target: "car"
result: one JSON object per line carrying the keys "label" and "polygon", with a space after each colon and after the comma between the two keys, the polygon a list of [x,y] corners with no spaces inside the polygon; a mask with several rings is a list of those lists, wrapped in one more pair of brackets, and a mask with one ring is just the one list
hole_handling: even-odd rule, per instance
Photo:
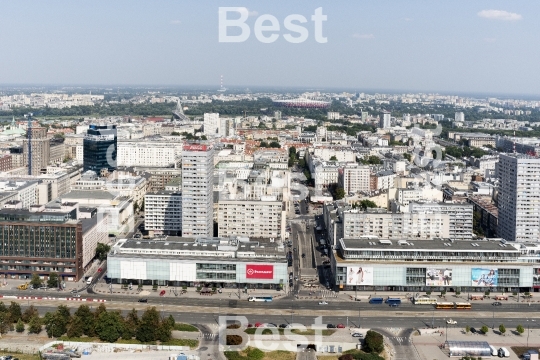
{"label": "car", "polygon": [[148,301],[148,299],[146,298],[142,298],[138,299],[138,302],[143,303],[147,303]]}
{"label": "car", "polygon": [[298,281],[298,276],[295,276],[294,280],[297,281]]}
{"label": "car", "polygon": [[134,238],[137,239],[141,238],[141,234],[136,234],[135,233]]}
{"label": "car", "polygon": [[254,324],[255,328],[264,327],[264,324],[260,323],[261,322],[257,322]]}
{"label": "car", "polygon": [[336,327],[336,325],[332,324],[327,324],[327,329],[337,328]]}
{"label": "car", "polygon": [[353,337],[363,338],[363,334],[359,333],[353,333],[352,336]]}
{"label": "car", "polygon": [[399,307],[399,304],[395,303],[392,303],[388,305],[391,307]]}
{"label": "car", "polygon": [[345,325],[340,323],[340,325],[339,323],[336,327],[341,329],[345,328]]}
{"label": "car", "polygon": [[279,327],[280,328],[284,329],[287,328],[288,324],[280,324]]}
{"label": "car", "polygon": [[306,257],[305,253],[302,253],[302,258],[305,258]]}
{"label": "car", "polygon": [[265,327],[269,327],[276,328],[277,326],[276,324],[272,323],[267,323],[266,322]]}
{"label": "car", "polygon": [[501,302],[497,301],[496,301],[491,304],[494,306],[500,306],[503,304]]}
{"label": "car", "polygon": [[102,268],[98,268],[97,272],[102,272]]}
{"label": "car", "polygon": [[478,331],[473,327],[471,327],[470,330],[471,333],[474,334],[478,333]]}
{"label": "car", "polygon": [[74,294],[73,297],[78,298],[82,297],[81,296],[80,294]]}
{"label": "car", "polygon": [[321,305],[328,305],[328,302],[324,301],[322,301],[317,304]]}
{"label": "car", "polygon": [[452,325],[456,325],[457,323],[457,321],[450,319],[449,318],[446,322],[447,324]]}
{"label": "car", "polygon": [[74,289],[70,291],[71,294],[75,294],[78,292],[76,291],[78,290]]}
{"label": "car", "polygon": [[252,328],[253,326],[253,324],[249,323],[248,322],[247,328]]}

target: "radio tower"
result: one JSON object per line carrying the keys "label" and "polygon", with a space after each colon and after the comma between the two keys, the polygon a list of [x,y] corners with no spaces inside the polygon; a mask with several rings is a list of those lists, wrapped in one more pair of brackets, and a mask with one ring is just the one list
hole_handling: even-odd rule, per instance
{"label": "radio tower", "polygon": [[218,89],[218,92],[225,92],[227,89],[223,87],[223,75],[221,75],[220,78],[220,89]]}

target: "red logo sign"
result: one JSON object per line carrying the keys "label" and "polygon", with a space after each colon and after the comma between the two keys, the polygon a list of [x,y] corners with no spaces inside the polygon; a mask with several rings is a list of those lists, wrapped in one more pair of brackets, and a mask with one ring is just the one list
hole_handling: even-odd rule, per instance
{"label": "red logo sign", "polygon": [[189,145],[184,145],[183,148],[184,151],[207,151],[208,147],[207,145],[191,144],[187,144]]}
{"label": "red logo sign", "polygon": [[246,278],[249,279],[273,279],[273,269],[274,271],[273,265],[263,265],[247,264],[246,267]]}

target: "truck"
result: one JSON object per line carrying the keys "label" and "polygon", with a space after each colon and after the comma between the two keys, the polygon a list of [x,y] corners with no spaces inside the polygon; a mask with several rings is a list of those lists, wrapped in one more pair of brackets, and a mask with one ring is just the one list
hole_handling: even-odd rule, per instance
{"label": "truck", "polygon": [[29,285],[29,283],[27,282],[24,284],[20,284],[22,285],[17,286],[17,289],[22,290],[27,290]]}
{"label": "truck", "polygon": [[377,298],[371,298],[369,301],[370,304],[382,304],[384,300],[382,299],[384,298],[375,297]]}

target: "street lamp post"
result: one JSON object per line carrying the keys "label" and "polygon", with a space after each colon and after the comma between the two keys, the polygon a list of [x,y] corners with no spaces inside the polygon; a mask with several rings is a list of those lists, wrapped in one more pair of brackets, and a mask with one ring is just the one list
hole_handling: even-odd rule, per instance
{"label": "street lamp post", "polygon": [[432,330],[434,327],[434,309],[436,308],[433,308],[432,313]]}

